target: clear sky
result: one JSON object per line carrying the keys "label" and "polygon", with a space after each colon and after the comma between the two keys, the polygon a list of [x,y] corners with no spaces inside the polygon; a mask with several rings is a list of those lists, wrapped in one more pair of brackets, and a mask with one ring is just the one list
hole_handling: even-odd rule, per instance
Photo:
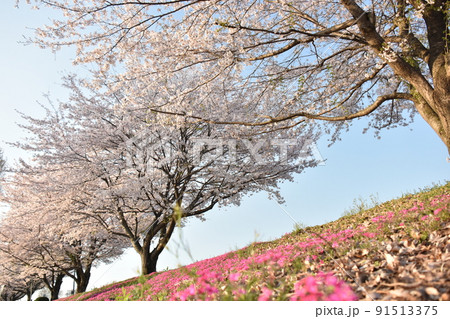
{"label": "clear sky", "polygon": [[[414,124],[406,128],[400,128],[384,131],[381,139],[376,139],[371,132],[363,135],[364,121],[355,122],[350,131],[342,136],[342,140],[329,148],[326,140],[319,141],[317,145],[322,156],[326,161],[325,165],[310,169],[297,176],[294,183],[286,183],[280,188],[287,202],[281,207],[262,193],[244,200],[240,207],[217,208],[207,213],[205,222],[194,219],[179,233],[175,233],[169,245],[171,252],[164,252],[160,259],[158,269],[170,268],[215,256],[247,245],[254,241],[264,241],[277,238],[294,229],[294,223],[288,213],[298,222],[307,225],[321,224],[339,218],[344,211],[352,206],[353,200],[361,197],[366,199],[373,195],[384,201],[435,183],[443,183],[450,179],[450,164],[447,160],[448,155],[444,145],[433,131],[421,118],[417,117]],[[24,4],[19,10],[14,8],[15,0],[1,0],[0,6],[0,143],[10,166],[20,156],[27,156],[5,144],[24,138],[24,133],[17,124],[21,122],[16,110],[31,115],[39,115],[39,102],[46,102],[43,95],[48,93],[55,99],[65,100],[67,93],[59,84],[61,76],[66,72],[84,72],[71,66],[73,50],[65,50],[56,54],[36,47],[19,44],[24,34],[32,35],[30,28],[49,21],[49,12],[44,10],[34,11]],[[119,260],[109,265],[103,265],[94,270],[89,289],[138,275],[139,257],[134,251],[129,251]],[[183,241],[190,249],[193,260],[189,258],[185,248],[177,248],[175,243]],[[64,290],[71,288],[71,283],[66,281]]]}

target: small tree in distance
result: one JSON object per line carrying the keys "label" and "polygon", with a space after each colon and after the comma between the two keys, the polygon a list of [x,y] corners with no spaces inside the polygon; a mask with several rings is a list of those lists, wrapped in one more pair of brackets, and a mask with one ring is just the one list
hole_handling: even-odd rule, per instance
{"label": "small tree in distance", "polygon": [[0,174],[2,174],[4,172],[6,164],[6,161],[4,157],[3,151],[0,148]]}

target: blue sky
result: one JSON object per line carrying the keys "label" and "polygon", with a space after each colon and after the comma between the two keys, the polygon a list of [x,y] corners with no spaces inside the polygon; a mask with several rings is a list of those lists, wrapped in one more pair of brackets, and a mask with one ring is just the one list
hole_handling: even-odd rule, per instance
{"label": "blue sky", "polygon": [[[363,135],[364,121],[356,121],[348,133],[343,134],[341,141],[329,148],[326,140],[318,141],[317,146],[327,164],[306,171],[295,178],[295,182],[283,184],[281,191],[287,202],[281,207],[262,193],[244,200],[240,206],[212,210],[205,215],[207,221],[191,220],[181,232],[174,235],[170,246],[171,252],[163,252],[157,268],[162,269],[192,262],[183,248],[176,249],[175,243],[181,240],[188,245],[195,261],[218,255],[247,245],[254,241],[263,241],[273,239],[293,230],[294,224],[288,213],[297,221],[306,225],[320,224],[340,218],[343,211],[351,207],[354,199],[361,197],[366,199],[373,195],[384,201],[435,183],[450,180],[450,163],[446,161],[448,155],[444,145],[433,131],[421,118],[417,117],[414,124],[406,128],[400,128],[384,131],[381,139],[376,139],[371,132]],[[45,103],[44,93],[50,93],[53,98],[64,100],[68,93],[59,86],[61,76],[67,71],[83,72],[71,66],[72,50],[65,50],[56,54],[36,47],[19,44],[24,34],[31,34],[29,28],[49,21],[48,10],[32,11],[29,6],[22,5],[20,9],[14,9],[14,0],[0,2],[0,55],[0,146],[4,151],[10,165],[20,156],[27,156],[5,144],[24,138],[24,132],[16,125],[21,120],[15,110],[32,115],[40,115],[38,101]],[[110,282],[128,278],[138,274],[139,258],[135,251],[129,251],[119,260],[109,265],[101,266],[94,270],[89,288],[97,287]],[[64,289],[70,289],[71,283],[67,282]]]}

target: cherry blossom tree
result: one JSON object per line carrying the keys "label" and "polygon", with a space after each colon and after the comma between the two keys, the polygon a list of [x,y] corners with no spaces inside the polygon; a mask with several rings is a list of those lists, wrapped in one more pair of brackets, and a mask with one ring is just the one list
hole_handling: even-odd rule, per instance
{"label": "cherry blossom tree", "polygon": [[20,255],[16,252],[12,253],[12,247],[8,247],[7,251],[3,244],[0,255],[2,261],[2,265],[0,271],[0,285],[4,286],[3,294],[0,298],[7,300],[18,300],[26,296],[28,301],[31,301],[32,294],[46,287],[50,294],[50,299],[54,300],[58,299],[60,289],[65,275],[49,268],[45,272],[43,267],[36,268],[29,261],[24,259],[24,255]]}
{"label": "cherry blossom tree", "polygon": [[61,260],[57,261],[58,257],[55,248],[60,244],[42,237],[41,230],[48,220],[39,220],[39,224],[36,225],[36,215],[31,211],[26,210],[27,205],[20,205],[22,209],[17,211],[17,202],[26,203],[32,196],[23,189],[25,188],[15,187],[13,196],[11,189],[11,184],[5,183],[5,192],[0,199],[11,207],[0,222],[0,252],[3,257],[3,268],[8,271],[4,273],[3,278],[6,278],[8,282],[19,283],[18,287],[23,287],[22,291],[28,294],[28,300],[33,292],[30,288],[37,287],[40,289],[45,285],[50,292],[52,300],[57,299],[64,275],[61,273],[56,274],[55,264],[59,262],[61,265]]}
{"label": "cherry blossom tree", "polygon": [[[39,7],[48,6],[61,12],[61,18],[53,20],[53,24],[38,29],[34,41],[41,46],[56,49],[66,45],[77,46],[76,63],[98,64],[97,74],[101,79],[109,72],[110,83],[129,89],[128,96],[139,100],[144,88],[130,86],[129,82],[139,77],[148,81],[144,86],[156,87],[166,77],[178,72],[190,70],[198,75],[191,87],[178,91],[173,102],[196,91],[203,99],[219,87],[229,95],[242,94],[247,96],[238,113],[230,101],[222,100],[206,112],[196,107],[187,110],[175,108],[169,103],[147,105],[151,109],[212,122],[255,126],[287,128],[304,123],[313,123],[326,132],[334,130],[333,140],[338,138],[341,127],[345,128],[350,120],[366,116],[370,117],[369,128],[378,129],[408,124],[417,111],[433,129],[450,151],[450,143],[449,4],[446,0],[373,0],[369,1],[347,0],[334,1],[324,0],[303,1],[279,0],[274,1],[256,0],[165,0],[151,1],[97,0],[28,0]],[[223,85],[211,85],[217,81]]]}
{"label": "cherry blossom tree", "polygon": [[19,300],[25,296],[26,295],[19,291],[18,291],[11,287],[7,285],[1,285],[0,288],[0,301],[15,301]]}
{"label": "cherry blossom tree", "polygon": [[[65,275],[54,268],[54,263],[49,263],[48,258],[44,258],[44,254],[50,254],[37,245],[26,245],[10,238],[5,237],[4,229],[2,229],[1,237],[3,242],[0,249],[2,254],[6,258],[2,258],[2,265],[3,271],[0,277],[0,281],[5,282],[9,292],[16,292],[23,295],[19,299],[26,295],[28,300],[31,300],[31,297],[34,292],[43,288],[47,288],[50,293],[51,300],[58,299],[60,289]],[[40,250],[33,250],[33,248],[37,249],[41,248]],[[51,252],[53,258],[55,253]],[[48,250],[49,245],[45,246]]]}
{"label": "cherry blossom tree", "polygon": [[[243,196],[263,190],[281,201],[278,186],[281,181],[292,180],[292,175],[316,164],[316,160],[308,155],[308,139],[313,139],[314,134],[303,126],[302,138],[293,138],[284,131],[274,131],[259,139],[245,139],[236,131],[238,138],[232,138],[230,131],[222,126],[202,122],[192,123],[182,120],[174,124],[169,115],[149,112],[142,104],[171,99],[171,88],[181,88],[195,78],[188,76],[181,78],[175,78],[153,91],[147,90],[146,102],[134,104],[121,89],[111,94],[111,89],[88,91],[89,87],[84,86],[73,77],[68,77],[66,84],[73,93],[70,102],[62,104],[54,110],[47,108],[47,116],[43,119],[35,119],[26,115],[29,124],[24,127],[35,137],[18,146],[35,154],[36,166],[44,172],[57,171],[53,176],[53,182],[48,184],[48,189],[56,188],[53,197],[70,199],[70,210],[76,215],[89,216],[102,225],[109,233],[128,239],[131,245],[141,257],[141,267],[144,274],[156,271],[157,261],[177,226],[182,226],[189,217],[200,217],[217,205],[239,204]],[[178,100],[180,106],[198,103],[197,100]]]}
{"label": "cherry blossom tree", "polygon": [[[3,152],[0,148],[0,178],[3,175],[6,169],[6,161],[3,154]],[[2,186],[0,182],[0,193],[2,190]],[[0,217],[1,219],[1,214]],[[1,206],[1,202],[0,204]]]}
{"label": "cherry blossom tree", "polygon": [[88,285],[93,265],[100,262],[107,263],[120,256],[124,247],[124,242],[117,239],[88,217],[71,214],[70,198],[59,198],[55,197],[56,192],[50,190],[59,186],[51,183],[56,180],[55,170],[49,171],[39,170],[24,164],[22,168],[17,170],[15,174],[6,178],[3,200],[11,207],[0,223],[0,236],[2,244],[0,250],[5,255],[9,256],[9,264],[27,270],[21,272],[21,276],[27,276],[38,277],[50,292],[52,300],[57,299],[64,276],[72,278],[77,283],[77,292],[84,292]]}
{"label": "cherry blossom tree", "polygon": [[6,161],[3,154],[3,152],[0,148],[0,175],[4,172],[6,164]]}
{"label": "cherry blossom tree", "polygon": [[43,283],[39,277],[35,275],[24,275],[27,273],[27,269],[16,263],[12,262],[11,258],[12,257],[0,250],[0,300],[5,301],[18,301],[26,296],[28,301],[30,301],[33,294],[35,292],[43,287]]}

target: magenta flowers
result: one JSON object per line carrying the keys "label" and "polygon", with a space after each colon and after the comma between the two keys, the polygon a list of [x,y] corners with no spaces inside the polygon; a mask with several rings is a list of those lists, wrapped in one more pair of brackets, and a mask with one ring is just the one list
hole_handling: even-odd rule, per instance
{"label": "magenta flowers", "polygon": [[[205,300],[246,300],[271,301],[278,300],[307,301],[316,300],[321,301],[356,300],[362,296],[358,286],[347,273],[340,272],[341,267],[337,267],[337,260],[345,258],[348,251],[352,251],[354,258],[362,257],[367,262],[360,265],[370,265],[371,246],[375,249],[393,231],[409,232],[413,238],[425,238],[426,232],[441,226],[442,221],[450,219],[449,208],[450,194],[442,194],[423,201],[415,201],[413,197],[399,209],[377,210],[366,215],[356,216],[360,222],[345,224],[346,220],[298,233],[287,234],[277,241],[265,243],[256,243],[240,250],[197,262],[187,266],[151,275],[138,280],[133,279],[136,284],[122,283],[116,284],[101,292],[84,295],[84,300],[177,300],[182,301]],[[396,261],[391,252],[387,254],[389,263],[393,265]],[[360,252],[355,252],[355,243],[359,245],[364,244],[366,248],[358,248]],[[354,268],[358,273],[363,268]],[[388,251],[394,249],[392,244]]]}
{"label": "magenta flowers", "polygon": [[331,273],[319,273],[318,275],[305,277],[294,285],[294,293],[290,299],[292,301],[354,301],[358,299],[356,295],[348,285],[343,281],[338,279]]}

